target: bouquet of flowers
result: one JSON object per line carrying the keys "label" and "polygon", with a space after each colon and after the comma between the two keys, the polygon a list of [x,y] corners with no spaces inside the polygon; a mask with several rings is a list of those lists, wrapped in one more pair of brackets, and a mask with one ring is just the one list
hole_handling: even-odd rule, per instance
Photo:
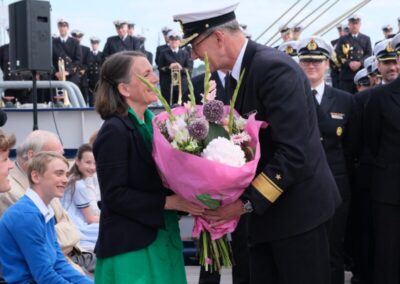
{"label": "bouquet of flowers", "polygon": [[[189,78],[190,101],[179,107],[172,109],[165,100],[158,89],[144,79],[140,78],[145,84],[157,94],[166,111],[157,115],[153,121],[154,134],[153,141],[153,154],[156,164],[166,186],[185,199],[212,209],[229,204],[237,200],[254,178],[260,155],[260,147],[258,134],[261,127],[266,127],[266,122],[255,121],[255,113],[246,120],[234,112],[234,105],[243,76],[243,70],[229,106],[225,106],[221,101],[215,100],[214,92],[208,93],[210,72],[207,57],[205,57],[206,68],[203,99],[203,105],[196,107],[193,87]],[[195,217],[195,225],[193,231],[193,237],[200,238],[200,264],[204,266],[207,272],[209,268],[218,272],[222,266],[232,266],[230,248],[225,235],[234,231],[237,225],[239,218],[227,222],[217,227],[213,227],[208,220],[201,217]]]}

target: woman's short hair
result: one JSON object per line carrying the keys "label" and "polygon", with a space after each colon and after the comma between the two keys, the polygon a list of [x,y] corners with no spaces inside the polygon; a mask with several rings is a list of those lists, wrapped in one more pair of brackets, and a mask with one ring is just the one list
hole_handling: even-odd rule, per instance
{"label": "woman's short hair", "polygon": [[69,167],[69,164],[66,158],[60,154],[56,152],[50,151],[43,151],[34,155],[32,158],[29,162],[28,167],[28,172],[27,170],[28,175],[29,183],[31,187],[35,184],[34,183],[30,174],[34,171],[38,172],[41,175],[43,175],[47,169],[48,164],[55,159],[58,159],[62,161]]}
{"label": "woman's short hair", "polygon": [[130,72],[135,60],[135,57],[146,57],[143,53],[135,51],[125,51],[114,54],[107,59],[102,66],[98,85],[95,97],[95,107],[97,111],[104,120],[114,114],[127,115],[128,108],[127,104],[119,92],[118,88],[118,84],[123,83],[130,83]]}
{"label": "woman's short hair", "polygon": [[1,151],[5,152],[9,150],[15,145],[16,141],[15,135],[13,134],[8,134],[4,132],[4,131],[0,129],[0,151]]}

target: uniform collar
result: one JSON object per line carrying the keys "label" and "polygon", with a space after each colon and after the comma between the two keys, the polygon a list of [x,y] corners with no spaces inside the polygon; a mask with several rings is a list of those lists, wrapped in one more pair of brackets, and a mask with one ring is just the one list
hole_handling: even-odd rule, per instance
{"label": "uniform collar", "polygon": [[35,205],[37,207],[44,217],[46,223],[47,223],[53,218],[55,214],[53,208],[52,210],[51,206],[45,204],[38,194],[33,190],[30,188],[28,188],[25,194]]}
{"label": "uniform collar", "polygon": [[231,76],[237,81],[239,80],[240,76],[241,68],[244,55],[248,43],[248,39],[246,39],[237,58],[235,63],[232,69]]}

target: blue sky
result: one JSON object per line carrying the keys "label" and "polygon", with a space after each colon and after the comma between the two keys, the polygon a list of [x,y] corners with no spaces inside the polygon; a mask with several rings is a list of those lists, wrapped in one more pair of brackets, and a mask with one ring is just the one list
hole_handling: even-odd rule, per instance
{"label": "blue sky", "polygon": [[[102,38],[101,47],[105,42],[107,37],[116,34],[112,22],[117,19],[123,19],[136,23],[136,33],[146,35],[146,48],[153,53],[162,37],[160,31],[163,26],[170,26],[179,30],[178,24],[172,22],[172,16],[177,13],[199,10],[206,10],[221,7],[228,3],[234,3],[238,1],[218,0],[139,0],[112,0],[108,1],[100,0],[50,0],[52,10],[51,14],[52,32],[57,33],[56,23],[58,18],[63,18],[70,22],[70,29],[79,29],[85,33],[83,44],[88,45],[90,36],[96,36]],[[248,29],[254,38],[273,22],[289,7],[293,4],[296,0],[242,0],[236,11],[238,21],[248,25]],[[385,24],[391,24],[397,33],[397,19],[400,15],[400,0],[373,0],[357,13],[363,18],[362,32],[370,35],[373,43],[382,38],[381,27]],[[304,31],[303,36],[308,36],[352,7],[361,2],[361,0],[339,0],[336,5]],[[264,43],[277,29],[279,25],[284,23],[310,0],[301,0],[297,6],[281,20],[265,35],[258,41]],[[312,0],[309,6],[305,8],[293,22],[299,21],[326,0]],[[0,0],[0,28],[5,25],[7,5],[16,1]],[[330,40],[337,37],[336,28],[324,36]],[[8,41],[7,37],[0,33],[0,41]],[[338,0],[329,0],[324,8],[337,1]],[[307,19],[303,25],[309,24]]]}

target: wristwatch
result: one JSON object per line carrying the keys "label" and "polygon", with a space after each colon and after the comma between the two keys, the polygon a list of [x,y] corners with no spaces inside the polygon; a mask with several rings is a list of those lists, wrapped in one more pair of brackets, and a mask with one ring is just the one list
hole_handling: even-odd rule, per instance
{"label": "wristwatch", "polygon": [[254,211],[254,209],[251,202],[249,201],[251,200],[248,200],[243,203],[243,208],[245,212],[246,213],[250,213]]}

